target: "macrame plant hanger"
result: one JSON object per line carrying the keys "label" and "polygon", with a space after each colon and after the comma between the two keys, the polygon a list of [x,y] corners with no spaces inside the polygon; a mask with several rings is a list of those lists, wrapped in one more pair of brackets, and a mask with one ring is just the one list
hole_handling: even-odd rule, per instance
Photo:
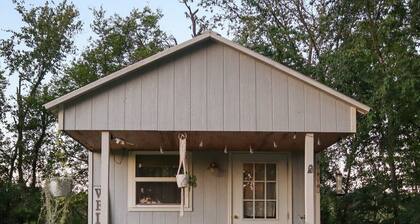
{"label": "macrame plant hanger", "polygon": [[186,162],[185,163],[186,157],[186,143],[187,135],[184,133],[178,135],[179,143],[179,154],[180,158],[179,161],[179,165],[176,177],[178,188],[182,189],[181,190],[180,214],[181,218],[184,214],[184,201],[186,189],[188,186],[188,178]]}

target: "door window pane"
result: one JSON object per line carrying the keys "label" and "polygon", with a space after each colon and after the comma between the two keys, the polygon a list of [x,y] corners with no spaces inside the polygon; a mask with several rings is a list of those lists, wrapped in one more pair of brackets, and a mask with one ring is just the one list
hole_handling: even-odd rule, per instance
{"label": "door window pane", "polygon": [[255,164],[255,180],[260,181],[260,180],[264,180],[265,178],[265,164]]}
{"label": "door window pane", "polygon": [[264,199],[265,195],[264,182],[259,182],[255,183],[255,199]]}
{"label": "door window pane", "polygon": [[268,182],[267,184],[266,182],[267,192],[266,198],[269,199],[276,199],[276,183]]}
{"label": "door window pane", "polygon": [[252,181],[253,179],[253,172],[254,174],[253,168],[253,164],[244,164],[243,167],[243,180],[246,181]]}
{"label": "door window pane", "polygon": [[276,218],[276,202],[273,202],[269,201],[271,202],[266,202],[266,218]]}
{"label": "door window pane", "polygon": [[157,155],[136,155],[136,177],[174,177],[177,173],[179,157],[178,155],[167,155],[163,156]]}
{"label": "door window pane", "polygon": [[245,201],[243,204],[243,210],[244,218],[253,218],[253,202],[251,201]]}
{"label": "door window pane", "polygon": [[255,203],[255,218],[265,218],[264,211],[264,202],[262,201],[258,201],[256,202]]}
{"label": "door window pane", "polygon": [[253,183],[251,182],[246,182],[244,183],[243,194],[243,198],[246,199],[251,199],[252,201],[253,197],[253,185],[252,187]]}
{"label": "door window pane", "polygon": [[274,164],[266,164],[266,168],[267,178],[268,181],[275,181],[276,179],[276,165]]}

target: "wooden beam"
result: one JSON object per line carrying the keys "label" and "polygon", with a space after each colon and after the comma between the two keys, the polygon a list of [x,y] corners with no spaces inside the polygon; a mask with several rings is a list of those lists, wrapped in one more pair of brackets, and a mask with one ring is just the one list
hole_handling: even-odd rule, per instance
{"label": "wooden beam", "polygon": [[102,132],[101,135],[101,211],[102,209],[101,216],[101,224],[108,224],[109,222],[109,171],[109,167],[110,139],[110,133],[108,132]]}
{"label": "wooden beam", "polygon": [[305,168],[304,173],[305,171],[304,177],[305,175],[304,181],[305,179],[304,185],[305,189],[304,193],[305,197],[305,224],[315,224],[315,211],[314,178],[314,174],[315,170],[314,163],[314,136],[311,132],[305,135],[305,156],[304,154],[305,160]]}

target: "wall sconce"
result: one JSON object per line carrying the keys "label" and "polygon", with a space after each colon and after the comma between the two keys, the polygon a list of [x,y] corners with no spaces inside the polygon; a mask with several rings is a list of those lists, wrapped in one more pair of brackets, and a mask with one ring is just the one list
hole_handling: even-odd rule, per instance
{"label": "wall sconce", "polygon": [[219,171],[219,167],[217,163],[215,162],[211,162],[209,165],[208,170],[212,173],[217,173]]}
{"label": "wall sconce", "polygon": [[344,195],[344,192],[342,184],[343,180],[343,176],[342,176],[341,172],[337,171],[336,174],[336,193],[339,197],[340,196]]}

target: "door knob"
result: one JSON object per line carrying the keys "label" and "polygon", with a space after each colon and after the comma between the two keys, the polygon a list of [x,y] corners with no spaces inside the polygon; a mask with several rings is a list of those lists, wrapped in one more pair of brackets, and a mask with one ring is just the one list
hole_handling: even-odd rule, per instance
{"label": "door knob", "polygon": [[238,219],[240,217],[238,215],[234,215],[234,219]]}

